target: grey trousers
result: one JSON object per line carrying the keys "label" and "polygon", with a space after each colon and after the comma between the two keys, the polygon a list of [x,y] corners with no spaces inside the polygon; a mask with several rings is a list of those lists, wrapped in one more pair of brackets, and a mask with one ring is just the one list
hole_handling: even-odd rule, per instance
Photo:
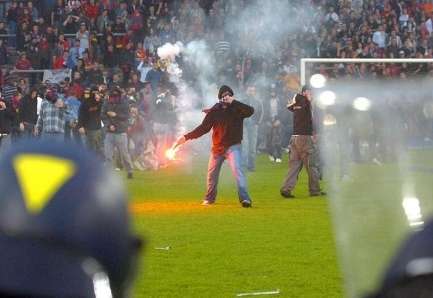
{"label": "grey trousers", "polygon": [[104,156],[103,150],[103,144],[102,133],[101,129],[98,129],[94,130],[86,130],[86,143],[89,149],[93,150],[95,152],[100,156]]}
{"label": "grey trousers", "polygon": [[9,135],[1,135],[0,138],[0,153],[2,153],[6,151],[10,147],[12,142],[10,133]]}
{"label": "grey trousers", "polygon": [[298,135],[296,136],[292,136],[289,144],[290,148],[289,165],[289,169],[282,186],[280,191],[286,192],[291,191],[294,189],[298,179],[299,173],[304,165],[308,175],[308,180],[309,190],[310,194],[316,194],[320,193],[319,176],[320,176],[319,171],[314,160],[314,148],[313,144],[312,137],[308,135]]}
{"label": "grey trousers", "polygon": [[127,146],[127,133],[107,133],[105,137],[105,141],[104,145],[105,149],[105,157],[108,162],[113,163],[114,150],[117,149],[120,155],[123,165],[127,172],[132,172],[132,163]]}

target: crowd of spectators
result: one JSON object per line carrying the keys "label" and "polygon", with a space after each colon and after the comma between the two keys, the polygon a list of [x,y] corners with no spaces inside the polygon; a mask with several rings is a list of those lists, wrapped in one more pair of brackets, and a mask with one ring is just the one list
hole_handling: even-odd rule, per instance
{"label": "crowd of spectators", "polygon": [[[129,152],[135,168],[157,168],[163,164],[157,150],[176,136],[169,135],[176,123],[175,102],[177,91],[157,54],[157,48],[166,43],[180,41],[185,44],[194,40],[206,40],[217,63],[212,79],[216,84],[229,83],[242,97],[246,85],[255,85],[264,107],[258,144],[259,150],[265,151],[274,145],[270,140],[276,139],[285,147],[290,135],[290,114],[282,112],[287,101],[299,87],[299,61],[301,57],[346,58],[433,58],[433,0],[347,0],[275,1],[280,5],[285,5],[291,8],[291,18],[286,22],[298,24],[299,29],[278,40],[265,40],[274,35],[254,36],[254,30],[232,30],[227,24],[255,1],[235,0],[139,0],[125,1],[103,0],[46,0],[42,1],[7,1],[0,11],[0,82],[3,105],[10,110],[11,128],[0,132],[17,138],[26,131],[30,134],[42,133],[40,107],[30,113],[30,119],[23,120],[23,107],[32,97],[50,101],[61,99],[63,104],[57,104],[56,109],[66,109],[64,120],[64,135],[78,141],[86,138],[90,147],[103,155],[103,138],[111,124],[103,113],[105,104],[114,101],[129,103],[128,124],[122,131],[128,134]],[[404,78],[419,75],[432,75],[433,65],[424,63],[416,64],[341,64],[316,64],[314,69],[331,79],[344,77],[357,78]],[[39,69],[70,70],[71,76],[55,84],[44,83],[39,73],[13,72]],[[183,79],[195,89],[199,71],[180,58],[178,62],[183,70]],[[266,50],[250,49],[245,45],[260,38]],[[88,132],[101,129],[101,137]],[[194,107],[203,108],[203,102],[196,102]],[[268,28],[269,33],[278,30],[282,28]],[[275,137],[275,131],[281,133],[281,139]],[[100,127],[99,117],[107,126]]]}

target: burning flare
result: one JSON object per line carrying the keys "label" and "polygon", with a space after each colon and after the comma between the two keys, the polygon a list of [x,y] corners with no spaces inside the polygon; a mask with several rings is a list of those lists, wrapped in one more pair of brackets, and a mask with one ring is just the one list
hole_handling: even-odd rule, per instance
{"label": "burning flare", "polygon": [[174,147],[170,148],[165,151],[165,155],[168,160],[175,160],[176,158],[176,152],[178,151],[178,147],[176,147],[172,148]]}

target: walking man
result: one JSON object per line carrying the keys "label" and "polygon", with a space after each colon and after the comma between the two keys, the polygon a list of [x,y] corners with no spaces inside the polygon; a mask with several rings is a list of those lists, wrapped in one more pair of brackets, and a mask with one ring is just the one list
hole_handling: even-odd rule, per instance
{"label": "walking man", "polygon": [[251,207],[252,203],[247,190],[247,182],[242,168],[241,145],[243,130],[243,120],[254,114],[254,108],[250,106],[235,100],[233,90],[224,84],[219,90],[218,96],[219,102],[209,109],[202,123],[192,131],[179,138],[175,146],[176,147],[184,143],[188,140],[195,139],[200,137],[213,129],[212,140],[212,149],[208,164],[207,185],[207,192],[202,205],[210,205],[215,202],[217,193],[217,186],[221,167],[225,159],[228,160],[231,170],[237,182],[238,196],[242,207]]}
{"label": "walking man", "polygon": [[131,158],[128,149],[127,133],[129,114],[129,106],[127,101],[122,95],[122,93],[119,87],[115,87],[111,92],[108,101],[104,102],[102,106],[101,117],[106,129],[105,141],[104,145],[106,162],[113,163],[115,149],[117,149],[124,167],[127,172],[127,178],[132,180],[133,176]]}
{"label": "walking man", "polygon": [[247,87],[246,93],[247,97],[246,102],[248,104],[254,108],[254,115],[251,117],[245,120],[244,124],[243,135],[242,153],[243,161],[244,168],[249,171],[254,172],[256,167],[257,144],[258,138],[259,127],[262,121],[263,117],[263,105],[261,100],[257,99],[256,94],[256,89],[255,85],[251,84]]}
{"label": "walking man", "polygon": [[310,196],[318,196],[326,194],[320,191],[318,168],[313,164],[315,135],[313,137],[313,124],[311,103],[312,99],[311,91],[308,86],[303,86],[301,93],[295,94],[292,102],[288,104],[287,108],[293,113],[293,127],[294,131],[289,144],[290,148],[289,159],[289,171],[280,190],[281,195],[286,198],[292,198],[295,196],[291,193],[295,187],[300,171],[304,165],[308,174],[308,183]]}

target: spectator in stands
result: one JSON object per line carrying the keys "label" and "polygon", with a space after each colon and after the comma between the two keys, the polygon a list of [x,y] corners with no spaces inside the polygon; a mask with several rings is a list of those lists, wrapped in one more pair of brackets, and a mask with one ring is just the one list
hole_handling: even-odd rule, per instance
{"label": "spectator in stands", "polygon": [[155,97],[156,97],[159,84],[163,74],[158,65],[158,62],[154,62],[152,65],[152,69],[149,70],[146,75],[145,81],[146,81],[150,82],[151,87]]}
{"label": "spectator in stands", "polygon": [[68,108],[67,112],[65,116],[65,139],[73,141],[81,145],[81,138],[80,134],[78,130],[78,115],[81,102],[85,100],[90,97],[90,88],[84,89],[83,98],[76,98],[75,94],[63,95],[65,104]]}
{"label": "spectator in stands", "polygon": [[95,88],[91,89],[91,94],[88,98],[85,96],[79,108],[78,119],[78,123],[77,127],[81,135],[85,136],[86,143],[87,147],[95,152],[102,157],[104,156],[103,151],[103,141],[101,121],[101,110],[103,99],[102,94]]}
{"label": "spectator in stands", "polygon": [[81,73],[79,71],[75,71],[73,74],[73,79],[69,88],[69,95],[75,96],[77,98],[81,98],[83,93],[84,89],[83,81]]}
{"label": "spectator in stands", "polygon": [[106,28],[112,25],[112,21],[110,19],[109,15],[109,11],[108,9],[104,9],[101,15],[99,15],[96,21],[96,25],[98,32],[103,33],[106,31]]}
{"label": "spectator in stands", "polygon": [[12,104],[11,101],[7,101],[3,98],[0,97],[0,152],[2,152],[10,146],[11,144],[12,123],[15,116],[12,108]]}
{"label": "spectator in stands", "polygon": [[89,49],[89,43],[90,45],[89,38],[89,31],[87,30],[86,23],[82,22],[80,25],[78,32],[76,32],[76,39],[80,41],[80,45],[79,45],[81,53]]}
{"label": "spectator in stands", "polygon": [[[8,33],[8,29],[7,31],[6,25],[4,21],[0,20],[0,35],[7,35]],[[2,44],[6,44],[8,39],[7,38],[6,36],[2,36],[4,37],[0,37],[0,39],[2,43]]]}
{"label": "spectator in stands", "polygon": [[56,27],[60,27],[63,22],[63,17],[66,15],[64,1],[62,0],[57,0],[51,11],[51,24]]}
{"label": "spectator in stands", "polygon": [[79,26],[79,22],[80,18],[79,17],[75,15],[69,14],[63,22],[62,24],[63,26],[63,32],[66,34],[76,34],[78,30]]}
{"label": "spectator in stands", "polygon": [[27,57],[27,55],[26,53],[22,53],[17,61],[15,65],[15,68],[18,70],[28,70],[32,69],[32,65],[30,61]]}
{"label": "spectator in stands", "polygon": [[4,39],[0,39],[0,65],[4,65],[8,64],[9,61],[8,56],[7,50]]}
{"label": "spectator in stands", "polygon": [[17,94],[14,96],[11,103],[11,107],[13,114],[11,126],[11,133],[12,141],[13,143],[17,141],[21,135],[20,126],[19,114],[19,110],[23,96],[21,90],[18,90]]}
{"label": "spectator in stands", "polygon": [[37,122],[38,115],[37,114],[37,107],[38,101],[37,99],[38,93],[37,89],[33,88],[30,93],[25,95],[21,101],[19,110],[20,130],[24,137],[32,137],[35,133],[35,126]]}
{"label": "spectator in stands", "polygon": [[17,93],[17,77],[13,75],[8,75],[5,79],[5,84],[2,89],[2,94],[1,94],[3,98],[6,102],[11,102],[13,98]]}
{"label": "spectator in stands", "polygon": [[27,3],[27,7],[26,7],[28,11],[29,11],[32,18],[34,20],[38,19],[40,16],[39,17],[39,12],[37,8],[34,6],[33,5],[33,1],[28,1]]}
{"label": "spectator in stands", "polygon": [[30,91],[30,89],[28,81],[22,78],[18,80],[17,89],[24,95],[29,93]]}
{"label": "spectator in stands", "polygon": [[52,66],[51,68],[55,70],[60,69],[62,69],[66,67],[66,60],[64,60],[68,58],[68,52],[64,52],[63,54],[58,53],[54,53],[52,56]]}
{"label": "spectator in stands", "polygon": [[[18,14],[18,6],[17,1],[12,1],[10,6],[6,14],[6,18],[8,26],[8,33],[13,35],[17,32]],[[15,39],[11,37],[12,38],[9,38],[8,44],[11,46],[15,46]]]}
{"label": "spectator in stands", "polygon": [[51,61],[52,55],[51,53],[52,49],[51,49],[48,41],[46,36],[44,35],[43,34],[40,41],[37,45],[38,51],[40,55],[40,64],[39,68],[44,69],[49,69],[51,66]]}
{"label": "spectator in stands", "polygon": [[67,110],[67,107],[62,99],[58,98],[58,96],[54,89],[48,89],[45,94],[43,102],[42,102],[36,126],[35,133],[36,135],[40,135],[45,138],[47,137],[60,142],[64,142],[65,122]]}

